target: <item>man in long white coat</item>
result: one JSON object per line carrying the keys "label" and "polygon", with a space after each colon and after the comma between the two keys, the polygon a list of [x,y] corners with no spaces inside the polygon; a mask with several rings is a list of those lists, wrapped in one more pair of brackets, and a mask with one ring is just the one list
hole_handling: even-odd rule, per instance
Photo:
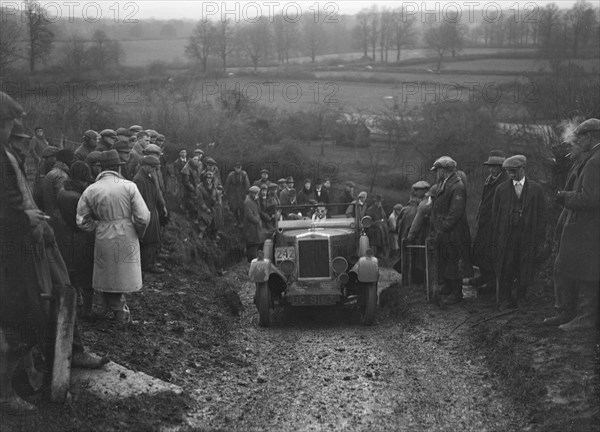
{"label": "man in long white coat", "polygon": [[113,312],[115,321],[130,322],[130,314],[124,294],[141,290],[142,278],[139,240],[143,235],[150,221],[150,213],[135,183],[124,179],[120,174],[121,161],[115,149],[102,153],[102,171],[95,182],[84,191],[79,201],[77,209],[77,223],[83,230],[95,231],[95,238],[93,288],[103,294],[107,312]]}

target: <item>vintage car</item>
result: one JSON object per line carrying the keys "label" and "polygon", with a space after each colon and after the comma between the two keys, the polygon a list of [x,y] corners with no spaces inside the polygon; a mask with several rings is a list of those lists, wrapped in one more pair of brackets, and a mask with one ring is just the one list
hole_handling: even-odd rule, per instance
{"label": "vintage car", "polygon": [[[369,246],[369,241],[365,231],[371,225],[371,217],[365,217],[361,220],[343,215],[328,216],[322,219],[310,216],[315,206],[296,206],[291,217],[277,222],[273,237],[268,239],[256,258],[250,263],[249,278],[257,285],[254,300],[259,312],[259,325],[269,326],[272,309],[277,305],[297,307],[353,304],[358,307],[363,325],[370,325],[374,322],[377,305],[377,288],[379,276],[379,263]],[[325,206],[330,212],[340,207],[340,203]],[[280,210],[285,216],[288,209],[281,206]]]}

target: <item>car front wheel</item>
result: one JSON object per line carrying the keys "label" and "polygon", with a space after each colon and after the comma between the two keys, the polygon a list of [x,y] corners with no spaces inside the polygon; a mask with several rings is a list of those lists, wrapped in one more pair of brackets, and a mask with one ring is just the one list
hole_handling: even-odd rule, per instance
{"label": "car front wheel", "polygon": [[268,326],[270,322],[270,317],[271,297],[269,288],[266,282],[256,283],[256,290],[255,301],[258,309],[259,315],[259,326]]}

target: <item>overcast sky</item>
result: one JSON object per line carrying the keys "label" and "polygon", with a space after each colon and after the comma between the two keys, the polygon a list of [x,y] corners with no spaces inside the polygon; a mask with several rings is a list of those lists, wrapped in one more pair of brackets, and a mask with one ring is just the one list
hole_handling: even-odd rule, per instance
{"label": "overcast sky", "polygon": [[[229,18],[250,19],[259,11],[266,17],[285,12],[286,16],[293,17],[297,15],[299,7],[303,15],[310,14],[314,15],[317,6],[324,10],[325,15],[320,18],[333,18],[337,14],[355,14],[360,10],[373,4],[383,7],[398,7],[402,4],[408,5],[412,10],[422,14],[432,10],[442,11],[446,7],[459,8],[466,18],[470,10],[480,10],[485,7],[493,8],[499,5],[507,10],[510,6],[514,10],[518,9],[525,14],[533,7],[543,7],[552,1],[487,1],[467,0],[447,1],[312,1],[263,0],[253,1],[219,1],[181,0],[165,1],[153,0],[131,1],[121,1],[101,0],[97,1],[43,0],[39,2],[48,7],[53,15],[58,13],[65,19],[71,16],[93,19],[100,15],[105,18],[124,20],[128,19],[178,19],[185,18],[195,20],[205,17],[215,20],[220,20],[224,14]],[[1,4],[20,8],[21,1],[3,0]],[[554,1],[562,8],[571,7],[573,1]]]}

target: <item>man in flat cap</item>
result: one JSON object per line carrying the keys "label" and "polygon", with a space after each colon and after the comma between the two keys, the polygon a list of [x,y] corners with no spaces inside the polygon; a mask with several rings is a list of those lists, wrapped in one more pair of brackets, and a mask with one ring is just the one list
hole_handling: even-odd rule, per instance
{"label": "man in flat cap", "polygon": [[367,209],[365,215],[371,217],[373,222],[367,231],[367,233],[369,240],[369,246],[373,251],[375,257],[382,257],[388,253],[389,243],[387,225],[387,219],[385,211],[383,207],[383,198],[381,194],[376,194],[371,205]]}
{"label": "man in flat cap", "polygon": [[164,207],[159,200],[159,192],[155,178],[160,165],[159,159],[155,156],[150,155],[143,158],[139,169],[133,179],[144,201],[150,212],[150,221],[144,235],[140,239],[140,251],[142,271],[158,274],[164,273],[164,269],[157,262],[157,257],[159,245],[161,241],[161,233],[159,219],[160,216],[165,216]]}
{"label": "man in flat cap", "polygon": [[281,204],[282,205],[288,205],[292,204],[290,195],[290,191],[294,188],[294,201],[296,198],[294,186],[294,180],[292,176],[288,176],[286,180],[286,188],[281,191],[279,196]]}
{"label": "man in flat cap", "polygon": [[[23,108],[7,94],[0,92],[0,176],[2,180],[0,191],[0,242],[5,249],[1,255],[0,290],[0,363],[0,413],[21,413],[35,411],[35,406],[19,398],[12,386],[13,374],[22,357],[30,358],[28,354],[33,346],[39,345],[48,356],[55,345],[47,338],[51,311],[48,303],[43,302],[41,294],[56,295],[55,289],[66,289],[70,283],[67,269],[58,249],[52,230],[46,222],[48,217],[36,206],[23,169],[23,163],[10,145],[9,136],[15,125],[22,126]],[[72,367],[100,367],[104,360],[85,352],[76,326],[73,340]]]}
{"label": "man in flat cap", "polygon": [[249,178],[245,170],[242,169],[241,162],[236,162],[233,170],[227,175],[224,186],[225,196],[227,199],[229,207],[235,218],[236,222],[236,226],[241,226],[243,221],[243,210],[246,193],[250,186]]}
{"label": "man in flat cap", "polygon": [[89,153],[95,150],[96,146],[99,144],[100,136],[95,130],[89,130],[84,133],[82,140],[82,144],[75,150],[75,156],[76,160],[84,161]]}
{"label": "man in flat cap", "polygon": [[277,182],[278,187],[277,194],[278,198],[280,198],[281,194],[281,193],[285,188],[286,190],[286,178],[280,178]]}
{"label": "man in flat cap", "polygon": [[118,139],[117,135],[115,131],[111,129],[105,129],[100,132],[100,139],[95,149],[95,150],[100,152],[109,150],[113,149],[114,145]]}
{"label": "man in flat cap", "polygon": [[432,198],[432,210],[430,228],[430,235],[436,242],[438,261],[438,278],[441,288],[440,292],[442,296],[441,302],[445,304],[452,304],[462,301],[462,277],[458,263],[465,258],[462,255],[466,245],[470,246],[470,239],[468,225],[466,217],[466,189],[464,184],[457,173],[457,164],[453,159],[447,156],[443,156],[435,161],[431,170],[436,172],[436,177],[440,187]]}
{"label": "man in flat cap", "polygon": [[564,190],[558,191],[556,200],[564,206],[554,234],[560,239],[558,254],[554,266],[554,282],[558,315],[544,321],[548,325],[559,325],[560,330],[569,331],[598,327],[598,295],[600,274],[600,120],[592,118],[581,123],[568,138],[570,145],[570,157],[575,161],[569,172]]}
{"label": "man in flat cap", "polygon": [[505,160],[504,152],[497,150],[492,150],[487,160],[483,163],[488,169],[488,175],[484,183],[481,200],[477,213],[476,224],[476,232],[472,248],[472,257],[474,264],[478,266],[480,271],[480,276],[468,280],[469,284],[479,289],[495,292],[496,288],[496,277],[493,264],[495,252],[495,248],[492,239],[492,208],[494,195],[497,187],[504,182],[508,180],[508,173],[501,167]]}
{"label": "man in flat cap", "polygon": [[337,202],[341,204],[338,210],[339,214],[344,214],[349,204],[355,200],[354,194],[355,184],[351,181],[346,181],[344,190],[339,198]]}
{"label": "man in flat cap", "polygon": [[269,171],[266,169],[261,169],[260,174],[260,178],[253,183],[253,186],[257,186],[260,188],[263,184],[267,186],[267,188],[270,183],[269,178]]}
{"label": "man in flat cap", "polygon": [[547,221],[547,208],[545,196],[541,185],[526,177],[526,157],[522,155],[516,155],[508,158],[504,161],[502,167],[508,172],[509,180],[497,186],[492,205],[492,243],[496,249],[493,262],[497,280],[497,300],[501,309],[517,307],[519,301],[524,300],[528,286],[532,285],[535,272],[545,240]]}
{"label": "man in flat cap", "polygon": [[[402,241],[423,245],[425,244],[425,240],[429,233],[429,225],[418,231],[418,235],[415,235],[414,238],[409,238],[409,233],[414,220],[418,212],[418,207],[428,200],[424,195],[430,190],[430,184],[422,180],[412,184],[408,203],[399,211],[398,220],[396,226],[396,233],[398,240],[398,247],[402,246]],[[413,253],[412,258],[414,264],[410,267],[413,269],[411,280],[419,284],[424,278],[424,274],[417,268],[416,263],[425,257],[421,258],[418,253]]]}
{"label": "man in flat cap", "polygon": [[95,182],[84,191],[78,203],[76,220],[79,227],[84,230],[95,233],[93,288],[102,293],[106,310],[116,322],[125,323],[130,322],[130,313],[124,294],[139,291],[142,287],[142,281],[139,239],[143,237],[152,216],[135,183],[123,178],[120,173],[122,163],[116,150],[110,150],[102,153],[102,171]]}
{"label": "man in flat cap", "polygon": [[129,142],[129,140],[131,136],[131,132],[127,128],[121,127],[115,131],[117,136],[117,140],[120,141],[125,141]]}
{"label": "man in flat cap", "polygon": [[124,178],[128,180],[133,181],[134,174],[131,169],[132,168],[128,163],[130,159],[131,155],[131,148],[129,144],[128,140],[119,140],[115,145],[114,149],[118,152],[120,160],[123,164],[121,167],[121,174]]}
{"label": "man in flat cap", "polygon": [[257,252],[264,242],[264,232],[260,215],[260,210],[258,202],[258,195],[261,189],[257,186],[253,186],[248,189],[248,194],[244,202],[243,237],[246,243],[246,254],[248,262],[251,262],[257,256]]}

